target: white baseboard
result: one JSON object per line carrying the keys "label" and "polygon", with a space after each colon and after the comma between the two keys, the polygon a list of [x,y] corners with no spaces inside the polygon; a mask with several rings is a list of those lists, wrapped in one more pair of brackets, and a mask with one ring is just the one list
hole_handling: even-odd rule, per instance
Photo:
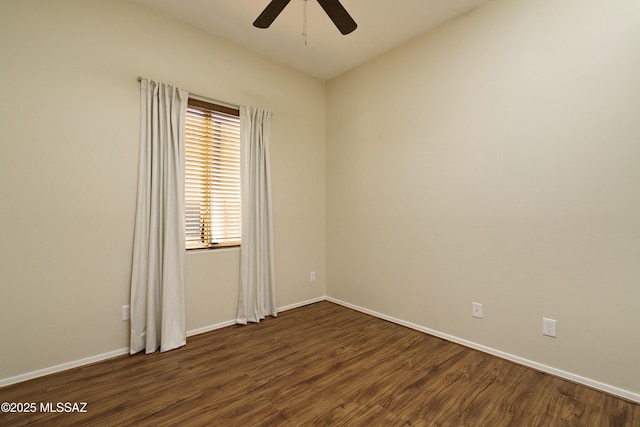
{"label": "white baseboard", "polygon": [[[226,321],[216,324],[195,329],[187,332],[187,337],[193,336],[229,326],[235,325],[237,323],[235,319]],[[278,312],[281,312],[297,308],[314,303],[326,300],[326,297],[322,296],[317,298],[296,303],[276,308]]]}
{"label": "white baseboard", "polygon": [[495,349],[447,334],[406,321],[399,319],[330,297],[326,297],[326,300],[351,309],[379,318],[431,335],[471,348],[511,361],[515,363],[571,381],[592,388],[611,394],[636,403],[640,403],[640,394],[623,389],[585,377],[561,370]]}
{"label": "white baseboard", "polygon": [[121,349],[73,361],[50,367],[4,379],[0,379],[0,387],[2,387],[21,382],[40,377],[56,373],[70,369],[106,360],[115,357],[127,354],[129,353],[129,348],[123,348]]}
{"label": "white baseboard", "polygon": [[304,301],[296,303],[281,307],[278,307],[278,312],[286,311],[304,306],[315,303],[327,300],[327,296],[323,296],[319,297]]}
{"label": "white baseboard", "polygon": [[[3,379],[0,379],[0,387],[2,387],[40,377],[102,361],[115,357],[128,354],[130,348],[123,348],[117,350],[65,363],[58,365],[27,373]],[[187,337],[193,336],[236,324],[235,319],[187,331]],[[326,298],[323,296],[317,298],[292,304],[278,308],[279,312],[285,311],[317,302],[324,301]]]}
{"label": "white baseboard", "polygon": [[235,319],[226,321],[220,323],[199,328],[191,330],[186,332],[188,338],[189,337],[204,333],[223,328],[229,326],[235,325],[236,323]]}
{"label": "white baseboard", "polygon": [[[636,403],[640,403],[640,394],[626,390],[588,378],[558,369],[495,349],[447,334],[352,304],[332,297],[324,296],[284,306],[278,308],[279,313],[325,300],[385,320],[474,349],[508,360],[518,364],[611,394]],[[0,387],[6,386],[78,367],[102,361],[129,353],[129,348],[123,348],[117,350],[69,362],[43,369],[3,379],[0,379]],[[187,331],[188,337],[236,324],[234,319],[216,324]]]}

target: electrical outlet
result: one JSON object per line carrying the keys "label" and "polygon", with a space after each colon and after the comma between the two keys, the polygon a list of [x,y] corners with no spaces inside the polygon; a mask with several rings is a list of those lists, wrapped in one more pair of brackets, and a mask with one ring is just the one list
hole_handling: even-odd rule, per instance
{"label": "electrical outlet", "polygon": [[315,282],[316,280],[316,273],[317,272],[313,271],[311,272],[310,273],[310,282]]}
{"label": "electrical outlet", "polygon": [[125,321],[130,319],[130,306],[128,305],[124,305],[121,307],[122,321]]}
{"label": "electrical outlet", "polygon": [[543,318],[543,335],[549,336],[552,337],[557,337],[556,324],[556,320],[547,318]]}
{"label": "electrical outlet", "polygon": [[473,302],[472,305],[472,316],[476,318],[482,318],[482,304],[480,303]]}

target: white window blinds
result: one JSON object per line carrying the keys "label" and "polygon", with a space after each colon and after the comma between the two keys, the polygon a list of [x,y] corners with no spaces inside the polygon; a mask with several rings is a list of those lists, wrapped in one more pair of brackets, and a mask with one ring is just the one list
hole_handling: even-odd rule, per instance
{"label": "white window blinds", "polygon": [[240,150],[240,123],[238,110],[193,99],[189,99],[186,118],[185,133],[185,207],[186,249],[210,248],[241,245]]}

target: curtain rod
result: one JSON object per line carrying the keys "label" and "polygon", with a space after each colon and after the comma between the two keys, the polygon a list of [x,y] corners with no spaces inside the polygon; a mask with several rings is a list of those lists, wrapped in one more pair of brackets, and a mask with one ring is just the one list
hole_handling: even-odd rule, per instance
{"label": "curtain rod", "polygon": [[[189,96],[195,99],[198,99],[202,101],[213,103],[226,107],[232,108],[238,110],[240,106],[238,105],[223,101],[218,100],[208,97],[193,93],[189,92]],[[138,75],[137,80],[139,83],[143,79],[151,81],[156,81],[158,80],[149,79]]]}

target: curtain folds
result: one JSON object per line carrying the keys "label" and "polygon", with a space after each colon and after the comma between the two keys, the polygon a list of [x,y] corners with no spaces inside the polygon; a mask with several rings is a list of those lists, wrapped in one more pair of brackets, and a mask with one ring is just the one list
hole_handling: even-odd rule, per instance
{"label": "curtain folds", "polygon": [[258,322],[268,316],[277,316],[275,297],[275,281],[270,178],[269,153],[269,137],[272,113],[258,108],[240,106],[241,174],[242,220],[242,239],[240,259],[240,279],[237,323]]}
{"label": "curtain folds", "polygon": [[186,342],[186,333],[184,303],[185,265],[185,248],[183,211],[184,199],[184,130],[188,92],[157,82],[141,78],[141,117],[138,186],[131,285],[131,331],[130,354],[144,350],[147,354],[157,350],[166,351],[183,346]]}

